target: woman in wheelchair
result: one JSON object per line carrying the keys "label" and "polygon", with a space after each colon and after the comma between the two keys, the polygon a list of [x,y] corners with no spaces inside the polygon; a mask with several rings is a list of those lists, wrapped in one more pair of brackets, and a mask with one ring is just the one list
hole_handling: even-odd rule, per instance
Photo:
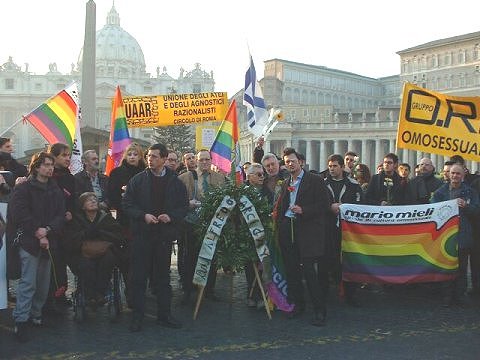
{"label": "woman in wheelchair", "polygon": [[74,274],[78,276],[80,285],[85,294],[88,304],[94,307],[106,304],[106,297],[110,284],[110,280],[113,268],[118,264],[118,256],[121,247],[125,245],[125,240],[121,227],[109,213],[99,209],[98,200],[94,192],[85,192],[79,196],[79,206],[81,210],[76,214],[66,228],[67,241],[70,255],[70,263]]}

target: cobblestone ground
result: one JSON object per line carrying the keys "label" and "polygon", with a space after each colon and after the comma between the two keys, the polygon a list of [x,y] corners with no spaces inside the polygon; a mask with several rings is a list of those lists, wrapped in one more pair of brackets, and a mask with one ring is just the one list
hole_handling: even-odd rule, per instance
{"label": "cobblestone ground", "polygon": [[371,287],[358,290],[358,295],[363,307],[355,308],[346,306],[338,297],[334,287],[330,294],[327,326],[320,328],[309,325],[310,315],[308,311],[300,318],[288,319],[281,312],[274,312],[272,320],[268,320],[265,311],[247,308],[245,304],[246,287],[244,274],[227,275],[219,271],[217,283],[217,293],[221,298],[219,302],[203,300],[197,320],[192,319],[194,302],[186,306],[180,304],[181,295],[176,268],[172,266],[172,285],[174,290],[173,311],[177,317],[183,321],[184,327],[178,330],[166,329],[155,324],[155,299],[150,295],[148,299],[148,309],[142,333],[132,333],[128,331],[130,312],[125,308],[116,322],[110,323],[106,308],[91,313],[84,323],[75,323],[71,309],[66,309],[62,316],[46,317],[47,325],[43,328],[31,328],[33,339],[28,343],[19,345],[15,340],[12,332],[11,309],[0,311],[0,359],[249,359],[473,359],[480,359],[480,305],[473,302],[466,307],[443,308],[441,297],[426,285],[391,288]]}

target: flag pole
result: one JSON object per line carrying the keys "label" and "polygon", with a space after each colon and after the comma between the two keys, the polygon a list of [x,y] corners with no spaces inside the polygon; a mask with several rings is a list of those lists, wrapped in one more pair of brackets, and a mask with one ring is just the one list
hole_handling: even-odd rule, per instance
{"label": "flag pole", "polygon": [[19,123],[24,120],[24,117],[21,118],[16,121],[10,126],[1,133],[0,136],[1,137],[13,128]]}

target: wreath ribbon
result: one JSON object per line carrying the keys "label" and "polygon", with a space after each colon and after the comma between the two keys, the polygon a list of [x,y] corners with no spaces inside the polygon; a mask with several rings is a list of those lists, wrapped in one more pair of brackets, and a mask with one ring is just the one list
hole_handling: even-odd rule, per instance
{"label": "wreath ribbon", "polygon": [[[223,228],[232,211],[237,204],[235,200],[227,194],[219,206],[216,210],[204,237],[197,261],[194,276],[193,283],[200,286],[206,286],[212,260],[215,253],[217,241],[220,237]],[[248,227],[250,233],[254,241],[256,252],[260,261],[264,265],[267,275],[271,273],[269,260],[270,254],[269,250],[265,242],[265,230],[253,203],[245,195],[241,195],[239,202],[239,207],[243,217]]]}
{"label": "wreath ribbon", "polygon": [[211,264],[215,251],[217,242],[231,212],[236,207],[236,201],[228,195],[226,195],[217,209],[212,219],[204,237],[197,261],[193,281],[194,284],[205,287],[206,285]]}

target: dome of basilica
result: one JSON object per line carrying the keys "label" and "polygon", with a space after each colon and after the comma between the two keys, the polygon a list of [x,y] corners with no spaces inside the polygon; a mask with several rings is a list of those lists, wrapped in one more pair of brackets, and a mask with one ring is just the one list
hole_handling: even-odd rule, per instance
{"label": "dome of basilica", "polygon": [[[96,70],[97,76],[106,76],[133,77],[140,76],[145,74],[145,62],[143,52],[136,39],[120,26],[120,17],[114,6],[107,15],[107,21],[103,28],[96,32]],[[78,69],[82,69],[83,47],[78,58]]]}

